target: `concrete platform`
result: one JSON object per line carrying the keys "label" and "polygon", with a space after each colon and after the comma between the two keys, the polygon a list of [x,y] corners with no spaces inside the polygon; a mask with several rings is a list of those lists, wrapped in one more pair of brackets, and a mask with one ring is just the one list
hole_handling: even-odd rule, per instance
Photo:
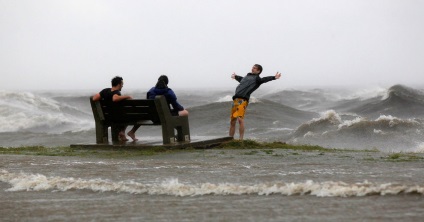
{"label": "concrete platform", "polygon": [[161,147],[169,149],[193,148],[202,149],[213,148],[211,147],[217,146],[225,142],[230,141],[234,138],[230,137],[216,137],[204,138],[197,138],[199,139],[194,138],[189,142],[179,142],[171,144],[164,145],[161,140],[141,140],[133,142],[128,141],[126,142],[113,143],[111,142],[103,144],[71,144],[70,146],[71,148],[88,149],[123,149],[121,148],[128,149],[139,149],[151,147]]}

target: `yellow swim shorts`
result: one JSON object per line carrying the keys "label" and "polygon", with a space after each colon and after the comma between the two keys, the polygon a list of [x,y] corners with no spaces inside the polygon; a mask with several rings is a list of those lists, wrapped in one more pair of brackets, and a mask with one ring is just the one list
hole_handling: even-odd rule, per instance
{"label": "yellow swim shorts", "polygon": [[239,117],[243,119],[245,115],[245,111],[247,107],[248,103],[248,101],[244,99],[239,98],[235,98],[237,99],[234,99],[231,112],[231,120],[235,119]]}

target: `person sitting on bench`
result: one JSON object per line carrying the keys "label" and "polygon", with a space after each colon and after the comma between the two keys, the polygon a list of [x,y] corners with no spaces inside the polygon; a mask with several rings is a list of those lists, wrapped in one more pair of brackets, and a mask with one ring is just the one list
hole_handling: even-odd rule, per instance
{"label": "person sitting on bench", "polygon": [[[93,101],[101,101],[99,100],[117,102],[128,99],[132,99],[132,97],[128,95],[121,95],[121,91],[124,85],[123,78],[119,76],[115,76],[111,81],[112,88],[106,88],[101,91],[93,96]],[[128,140],[125,135],[125,130],[127,126],[122,126],[122,128],[119,134],[119,139],[122,141],[128,141]],[[129,132],[128,135],[135,140],[135,136]]]}
{"label": "person sitting on bench", "polygon": [[[170,103],[172,106],[172,110],[170,107],[171,114],[174,116],[188,116],[189,112],[181,105],[177,102],[177,98],[173,90],[167,87],[169,82],[168,77],[165,75],[161,75],[158,79],[158,81],[155,86],[150,89],[147,93],[146,97],[148,98],[146,99],[155,99],[156,95],[161,95],[165,96],[165,97],[169,107]],[[135,136],[135,133],[137,130],[141,125],[134,125],[132,129],[128,132],[128,135],[132,137],[134,140]]]}
{"label": "person sitting on bench", "polygon": [[161,75],[158,79],[158,81],[155,86],[150,89],[147,93],[147,99],[153,99],[158,95],[164,95],[167,101],[168,105],[172,105],[171,113],[175,116],[187,116],[190,114],[189,113],[183,106],[178,103],[177,98],[174,92],[171,88],[168,88],[168,85],[169,81],[167,76],[165,75]]}

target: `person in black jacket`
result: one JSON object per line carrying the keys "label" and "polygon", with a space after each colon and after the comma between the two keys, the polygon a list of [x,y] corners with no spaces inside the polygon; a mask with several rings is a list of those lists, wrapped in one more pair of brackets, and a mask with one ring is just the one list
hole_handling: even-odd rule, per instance
{"label": "person in black jacket", "polygon": [[236,124],[238,120],[239,126],[239,130],[240,140],[243,140],[244,132],[244,119],[245,111],[247,107],[249,102],[250,96],[261,84],[274,80],[281,78],[281,73],[277,72],[274,76],[269,76],[261,78],[260,75],[263,69],[261,65],[255,64],[252,68],[251,73],[249,73],[244,77],[239,76],[234,73],[232,74],[231,78],[236,80],[240,83],[237,87],[235,93],[233,97],[233,101],[231,113],[230,122],[229,136],[234,138]]}
{"label": "person in black jacket", "polygon": [[[93,101],[98,101],[102,100],[107,101],[119,102],[123,100],[132,99],[132,97],[128,95],[121,95],[121,91],[124,85],[123,78],[119,76],[115,76],[111,81],[112,88],[106,88],[101,91],[93,96]],[[124,141],[128,141],[128,140],[125,135],[125,130],[127,126],[122,126],[122,127],[119,133],[119,140]]]}

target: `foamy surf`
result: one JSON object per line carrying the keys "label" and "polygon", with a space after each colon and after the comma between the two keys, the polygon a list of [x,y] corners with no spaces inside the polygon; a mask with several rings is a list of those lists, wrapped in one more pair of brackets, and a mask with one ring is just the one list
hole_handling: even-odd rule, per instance
{"label": "foamy surf", "polygon": [[228,183],[206,183],[192,184],[179,182],[178,179],[171,179],[158,183],[148,184],[132,181],[120,181],[116,182],[103,179],[90,179],[55,177],[50,177],[40,174],[13,173],[3,170],[0,173],[0,180],[13,186],[5,191],[45,191],[49,190],[56,191],[85,190],[90,190],[94,192],[109,192],[156,195],[189,196],[214,195],[282,195],[288,196],[297,195],[308,195],[320,197],[349,197],[375,195],[421,194],[424,194],[424,187],[417,185],[408,185],[392,183],[372,183],[367,181],[358,183],[351,183],[327,181],[323,182],[315,182],[311,180],[295,183],[278,182],[272,183],[244,184]]}
{"label": "foamy surf", "polygon": [[62,101],[57,101],[51,98],[27,92],[10,92],[0,91],[0,113],[2,114],[0,117],[0,133],[15,132],[53,133],[57,134],[65,132],[78,132],[93,129],[93,121],[91,115],[83,112],[81,108],[72,106],[67,104]]}

